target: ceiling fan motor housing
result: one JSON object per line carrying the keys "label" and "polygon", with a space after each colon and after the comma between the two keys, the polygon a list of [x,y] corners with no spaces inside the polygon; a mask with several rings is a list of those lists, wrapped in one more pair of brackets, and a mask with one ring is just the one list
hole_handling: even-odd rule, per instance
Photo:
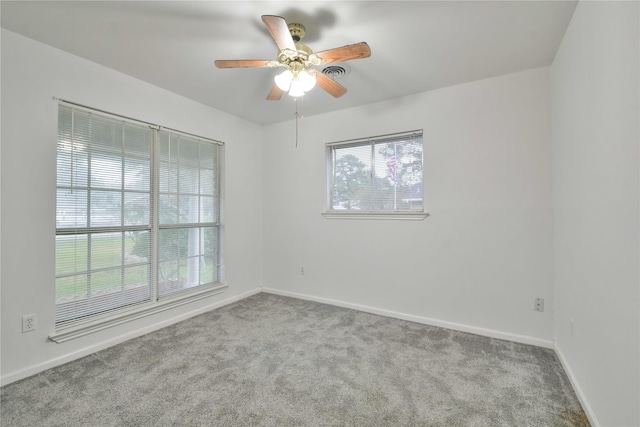
{"label": "ceiling fan motor housing", "polygon": [[287,26],[295,45],[296,51],[286,49],[278,51],[278,61],[295,74],[314,65],[318,65],[319,61],[313,57],[313,51],[306,45],[299,41],[305,36],[305,28],[303,25],[296,23],[292,23]]}
{"label": "ceiling fan motor housing", "polygon": [[288,24],[288,28],[293,39],[296,43],[298,42],[304,37],[305,33],[305,28],[303,25],[296,23],[290,23],[292,24]]}

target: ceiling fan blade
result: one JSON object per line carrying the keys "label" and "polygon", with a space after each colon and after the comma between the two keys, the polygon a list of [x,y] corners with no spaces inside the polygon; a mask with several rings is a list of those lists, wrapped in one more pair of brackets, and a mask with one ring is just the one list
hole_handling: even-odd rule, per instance
{"label": "ceiling fan blade", "polygon": [[269,63],[273,61],[265,60],[216,60],[215,63],[216,67],[221,68],[259,68],[270,67]]}
{"label": "ceiling fan blade", "polygon": [[266,26],[277,45],[280,50],[288,49],[296,51],[295,44],[287,25],[285,19],[279,16],[267,15],[263,15],[262,20]]}
{"label": "ceiling fan blade", "polygon": [[347,92],[346,88],[325,75],[319,72],[316,75],[316,79],[317,85],[336,98],[339,98]]}
{"label": "ceiling fan blade", "polygon": [[284,91],[280,89],[277,85],[274,84],[266,98],[267,100],[274,101],[280,100],[281,96],[283,95]]}
{"label": "ceiling fan blade", "polygon": [[361,43],[349,45],[316,53],[316,56],[322,59],[322,65],[326,64],[370,57],[371,53],[370,48],[366,42],[361,42]]}

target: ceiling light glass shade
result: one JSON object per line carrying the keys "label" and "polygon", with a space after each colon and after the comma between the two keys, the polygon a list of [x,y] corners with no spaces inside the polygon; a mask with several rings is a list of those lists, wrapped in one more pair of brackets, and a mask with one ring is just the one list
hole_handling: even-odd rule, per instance
{"label": "ceiling light glass shade", "polygon": [[284,72],[280,74],[275,76],[274,80],[276,85],[283,91],[287,91],[290,89],[291,83],[293,79],[293,74],[290,70],[285,70]]}
{"label": "ceiling light glass shade", "polygon": [[316,84],[316,76],[311,74],[306,71],[302,70],[298,75],[298,79],[300,82],[303,91],[306,92],[312,89]]}
{"label": "ceiling light glass shade", "polygon": [[299,97],[304,95],[305,91],[304,91],[301,83],[299,79],[295,79],[291,81],[290,89],[288,94],[293,97]]}

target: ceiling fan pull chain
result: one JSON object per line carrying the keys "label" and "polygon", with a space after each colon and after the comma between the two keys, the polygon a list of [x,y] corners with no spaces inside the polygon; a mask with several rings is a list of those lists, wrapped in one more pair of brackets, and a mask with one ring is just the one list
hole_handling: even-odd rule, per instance
{"label": "ceiling fan pull chain", "polygon": [[298,145],[298,111],[297,98],[294,98],[294,102],[296,107],[295,114],[295,146],[297,149]]}
{"label": "ceiling fan pull chain", "polygon": [[296,134],[295,138],[296,142],[296,149],[298,146],[298,119],[303,120],[304,120],[304,115],[303,113],[299,114],[298,111],[298,99],[302,100],[301,101],[301,110],[303,109],[304,97],[303,95],[302,97],[298,98],[294,98],[293,100],[296,106],[295,117],[295,130]]}

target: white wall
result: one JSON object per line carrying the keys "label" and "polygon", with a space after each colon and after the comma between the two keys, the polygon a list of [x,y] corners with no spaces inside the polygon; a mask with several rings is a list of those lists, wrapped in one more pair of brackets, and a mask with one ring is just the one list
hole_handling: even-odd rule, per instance
{"label": "white wall", "polygon": [[[549,68],[541,68],[308,118],[299,123],[299,146],[295,149],[293,121],[264,127],[264,178],[264,285],[280,291],[390,311],[416,320],[451,326],[548,346],[553,336],[552,239]],[[409,130],[424,128],[424,183],[425,207],[432,215],[423,221],[339,220],[322,218],[326,197],[325,143],[329,142]],[[546,312],[533,312],[535,297],[545,298]],[[298,274],[303,263],[306,275]]]}
{"label": "white wall", "polygon": [[[2,50],[1,243],[1,260],[2,336],[1,369],[3,383],[15,380],[55,364],[87,353],[167,322],[178,317],[261,287],[262,214],[260,181],[262,173],[262,131],[260,127],[119,73],[2,29]],[[230,285],[226,292],[176,309],[61,344],[46,341],[54,322],[56,143],[57,125],[57,104],[53,96],[188,132],[224,141],[226,160],[224,214],[226,284]],[[21,316],[32,313],[38,315],[38,330],[21,334]]]}
{"label": "white wall", "polygon": [[555,344],[595,425],[610,426],[640,426],[639,279],[639,124],[639,2],[580,2],[552,66],[552,111],[555,292]]}

